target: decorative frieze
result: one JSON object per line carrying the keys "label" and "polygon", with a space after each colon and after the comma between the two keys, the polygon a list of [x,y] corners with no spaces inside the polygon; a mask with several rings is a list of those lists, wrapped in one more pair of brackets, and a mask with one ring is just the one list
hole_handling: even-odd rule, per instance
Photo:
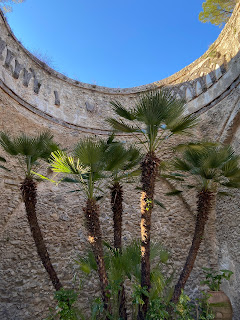
{"label": "decorative frieze", "polygon": [[[29,68],[29,69],[19,62],[15,55],[7,46],[6,42],[0,37],[0,59],[4,61],[3,65],[6,69],[10,69],[12,77],[17,80],[20,78],[21,72],[22,74],[22,84],[26,87],[28,87],[31,80],[33,77],[33,91],[35,94],[39,94],[40,89],[42,85],[37,76],[36,73],[33,68]],[[60,99],[58,91],[54,91],[55,101],[55,105],[60,105]],[[12,63],[14,59],[15,57],[15,63],[14,67],[12,67]],[[5,58],[4,59],[4,54],[5,50],[6,52]]]}
{"label": "decorative frieze", "polygon": [[9,68],[10,65],[14,57],[14,56],[13,52],[8,49],[7,48],[7,53],[4,65],[4,67]]}
{"label": "decorative frieze", "polygon": [[55,104],[56,106],[60,106],[60,100],[58,91],[55,90],[54,92],[55,100]]}
{"label": "decorative frieze", "polygon": [[15,59],[15,68],[13,72],[13,77],[16,79],[18,79],[21,71],[23,70],[23,65],[22,65],[18,62],[19,61]]}
{"label": "decorative frieze", "polygon": [[26,87],[28,87],[30,81],[32,76],[32,72],[28,72],[24,67],[23,72],[23,85]]}
{"label": "decorative frieze", "polygon": [[4,50],[6,47],[6,42],[4,41],[0,38],[0,56],[2,60],[4,59],[2,54]]}

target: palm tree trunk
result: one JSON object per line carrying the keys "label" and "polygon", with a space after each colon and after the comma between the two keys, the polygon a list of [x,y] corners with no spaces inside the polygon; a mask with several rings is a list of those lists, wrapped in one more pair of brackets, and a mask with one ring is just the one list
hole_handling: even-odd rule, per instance
{"label": "palm tree trunk", "polygon": [[122,249],[122,245],[121,241],[122,233],[122,218],[123,208],[122,210],[123,194],[122,187],[119,182],[115,182],[112,187],[111,190],[111,202],[113,215],[114,229],[114,248],[119,250],[120,252]]}
{"label": "palm tree trunk", "polygon": [[[122,218],[123,208],[122,210],[123,194],[122,187],[119,182],[115,182],[111,188],[111,202],[113,215],[114,229],[114,248],[118,250],[119,250],[120,255],[122,251]],[[126,320],[127,320],[126,299],[125,290],[123,282],[120,284],[121,288],[118,293],[119,309],[119,315],[121,319]]]}
{"label": "palm tree trunk", "polygon": [[[158,171],[159,164],[159,160],[153,152],[146,153],[146,155],[141,164],[141,180],[142,184],[141,207],[141,287],[146,289],[149,293],[151,287],[150,278],[150,240],[151,220],[151,216],[153,205],[154,197],[154,193],[156,178]],[[144,304],[142,308],[139,308],[138,319],[144,319],[148,308],[149,299],[146,295],[142,295],[142,297]]]}
{"label": "palm tree trunk", "polygon": [[177,303],[181,294],[181,290],[183,290],[193,268],[198,252],[200,246],[203,239],[205,226],[212,208],[213,201],[214,199],[214,195],[212,191],[207,190],[203,190],[198,193],[197,210],[197,215],[194,235],[191,247],[189,251],[187,259],[183,269],[180,275],[178,282],[175,287],[172,299],[172,303]]}
{"label": "palm tree trunk", "polygon": [[110,313],[109,292],[107,288],[108,284],[108,280],[105,266],[102,242],[102,237],[99,218],[99,208],[94,199],[88,199],[87,202],[86,208],[83,208],[86,220],[86,225],[88,232],[88,240],[92,248],[95,258],[97,265],[100,282],[101,292],[105,310]]}
{"label": "palm tree trunk", "polygon": [[43,238],[40,227],[38,223],[36,212],[37,194],[36,189],[37,191],[36,184],[31,178],[26,178],[21,185],[21,190],[26,209],[27,217],[31,231],[37,250],[39,256],[41,260],[44,267],[48,273],[54,287],[57,291],[61,289],[62,285],[59,280],[54,268],[52,264]]}

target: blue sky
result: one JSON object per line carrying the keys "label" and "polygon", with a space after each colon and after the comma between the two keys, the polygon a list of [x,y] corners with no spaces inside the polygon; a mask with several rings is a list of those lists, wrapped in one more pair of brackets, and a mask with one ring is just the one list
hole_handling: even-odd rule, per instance
{"label": "blue sky", "polygon": [[13,5],[13,12],[7,14],[8,21],[14,33],[17,37],[28,50],[39,53],[43,56],[48,56],[52,62],[53,67],[60,72],[79,81],[104,86],[119,88],[138,86],[160,80],[178,71],[192,62],[204,53],[222,30],[212,25],[199,22],[198,15],[202,7],[202,0],[163,1],[159,0],[124,0],[120,1],[100,0],[50,0],[25,0],[25,3]]}

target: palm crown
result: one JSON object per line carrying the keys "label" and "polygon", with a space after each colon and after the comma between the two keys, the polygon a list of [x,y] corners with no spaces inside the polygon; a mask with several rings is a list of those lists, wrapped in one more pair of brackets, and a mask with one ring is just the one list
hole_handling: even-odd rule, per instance
{"label": "palm crown", "polygon": [[220,185],[231,188],[240,188],[240,157],[234,154],[233,150],[230,146],[226,146],[206,144],[201,146],[200,144],[191,144],[185,150],[181,158],[178,157],[174,160],[173,165],[174,169],[183,172],[183,178],[190,176],[196,177],[195,178],[197,188],[204,190],[216,191],[218,186]]}
{"label": "palm crown", "polygon": [[52,153],[50,161],[53,172],[64,173],[68,175],[75,175],[75,179],[64,178],[64,181],[69,182],[81,183],[85,192],[86,192],[89,198],[94,197],[94,190],[101,190],[96,184],[108,176],[105,172],[111,172],[111,177],[116,181],[139,174],[138,170],[128,173],[138,164],[140,155],[139,150],[132,147],[126,148],[119,142],[114,142],[109,138],[107,142],[100,140],[96,140],[89,138],[80,141],[75,147],[73,152],[73,156],[69,156],[65,153],[60,151],[56,151]]}
{"label": "palm crown", "polygon": [[106,165],[104,159],[105,143],[101,140],[94,140],[90,138],[87,138],[80,141],[75,147],[73,152],[73,156],[68,156],[65,152],[57,151],[52,153],[50,161],[51,165],[53,171],[59,173],[64,173],[68,175],[75,175],[75,179],[65,178],[64,181],[69,182],[78,183],[82,184],[84,190],[88,198],[91,199],[95,197],[95,190],[100,188],[95,184],[98,182],[104,177],[103,172]]}
{"label": "palm crown", "polygon": [[136,148],[132,146],[126,148],[122,142],[114,141],[114,137],[112,134],[109,138],[106,144],[105,153],[105,171],[110,172],[112,180],[116,182],[122,179],[132,177],[139,174],[141,171],[133,169],[139,164],[141,157],[140,151]]}
{"label": "palm crown", "polygon": [[49,132],[45,132],[41,133],[37,136],[32,138],[27,136],[24,134],[16,138],[11,138],[7,133],[1,132],[0,135],[0,144],[7,153],[18,158],[19,162],[21,166],[24,170],[27,177],[33,177],[32,168],[39,166],[38,160],[41,159],[46,160],[50,157],[51,152],[57,149],[57,145],[53,141],[53,136]]}
{"label": "palm crown", "polygon": [[143,143],[147,143],[149,152],[154,152],[163,140],[165,140],[174,134],[180,134],[185,133],[196,124],[196,117],[190,115],[184,116],[185,110],[186,112],[184,101],[177,99],[171,95],[170,91],[165,90],[161,90],[156,92],[151,92],[140,97],[134,108],[127,110],[119,101],[111,102],[114,112],[121,117],[120,121],[113,118],[106,119],[111,125],[116,130],[128,133],[142,133],[145,139],[140,141]]}

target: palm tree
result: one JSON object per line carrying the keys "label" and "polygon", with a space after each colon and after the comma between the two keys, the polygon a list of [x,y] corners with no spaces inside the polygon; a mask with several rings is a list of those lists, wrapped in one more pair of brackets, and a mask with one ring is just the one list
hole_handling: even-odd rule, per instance
{"label": "palm tree", "polygon": [[184,287],[189,277],[194,265],[204,234],[204,229],[210,214],[211,210],[214,206],[215,202],[215,196],[218,192],[218,188],[221,186],[231,188],[240,188],[240,157],[234,154],[233,149],[229,146],[214,145],[210,143],[201,145],[199,144],[191,144],[183,150],[183,154],[181,158],[177,157],[173,163],[173,168],[181,172],[181,176],[183,179],[194,178],[195,184],[187,186],[191,188],[194,187],[198,190],[197,197],[197,214],[194,235],[187,259],[174,290],[172,298],[172,302],[177,303],[181,294],[181,291]]}
{"label": "palm tree", "polygon": [[[160,160],[157,155],[157,152],[162,143],[169,139],[172,135],[185,133],[196,124],[196,118],[190,115],[184,116],[185,108],[184,101],[174,98],[169,91],[163,90],[155,92],[151,92],[140,97],[134,108],[129,110],[123,106],[119,101],[111,102],[115,114],[119,116],[120,120],[112,118],[107,120],[115,130],[134,134],[137,139],[145,146],[146,153],[141,163],[141,181],[142,185],[141,206],[141,286],[149,292],[151,287],[150,276],[150,243],[151,215],[153,206],[156,177],[157,177]],[[143,319],[147,311],[149,299],[147,295],[143,295],[144,304],[142,310],[139,311],[139,319]]]}
{"label": "palm tree", "polygon": [[67,156],[64,152],[58,151],[53,153],[50,161],[53,172],[63,173],[70,175],[75,175],[74,179],[67,178],[63,179],[67,182],[71,182],[80,184],[87,198],[86,205],[83,209],[86,222],[86,226],[88,233],[88,240],[90,244],[96,261],[100,282],[101,292],[105,310],[110,313],[109,295],[108,288],[108,279],[105,267],[102,240],[102,235],[99,217],[100,216],[99,207],[97,203],[99,191],[102,192],[99,185],[103,178],[104,178],[103,173],[105,165],[105,158],[104,153],[106,146],[104,142],[100,140],[94,140],[90,138],[87,138],[80,141],[74,148],[73,157]]}
{"label": "palm tree", "polygon": [[128,147],[124,147],[124,144],[120,142],[114,140],[114,135],[111,135],[107,141],[105,153],[106,163],[105,171],[109,173],[108,178],[110,179],[111,201],[113,215],[114,229],[114,248],[121,252],[122,248],[121,236],[122,234],[122,215],[123,211],[122,207],[123,197],[123,187],[121,183],[122,179],[128,181],[133,177],[138,176],[140,172],[136,167],[139,164],[141,155],[138,149],[132,146]]}
{"label": "palm tree", "polygon": [[39,160],[47,160],[52,151],[56,149],[56,146],[53,142],[53,136],[48,132],[42,133],[35,137],[29,137],[24,134],[16,138],[11,138],[8,134],[1,132],[0,135],[0,144],[5,151],[12,156],[17,157],[20,165],[24,171],[25,175],[24,181],[21,184],[21,191],[26,210],[27,217],[33,238],[40,258],[44,267],[48,273],[53,285],[56,290],[58,290],[62,287],[61,283],[51,262],[38,221],[36,213],[37,195],[37,185],[34,179],[34,174],[32,170],[36,168],[39,164]]}
{"label": "palm tree", "polygon": [[[110,177],[111,203],[113,216],[114,232],[114,247],[116,251],[120,254],[122,253],[122,221],[123,209],[122,205],[123,199],[123,187],[121,183],[122,180],[128,180],[133,177],[139,175],[140,171],[134,168],[139,164],[140,160],[140,154],[139,150],[133,147],[124,147],[123,143],[118,142],[114,140],[114,135],[111,135],[108,140],[106,146],[107,147],[105,151],[106,165],[105,171],[110,173]],[[119,302],[119,314],[120,318],[126,320],[127,318],[126,304],[124,284],[123,285],[123,281],[120,286],[119,295],[118,294]]]}

